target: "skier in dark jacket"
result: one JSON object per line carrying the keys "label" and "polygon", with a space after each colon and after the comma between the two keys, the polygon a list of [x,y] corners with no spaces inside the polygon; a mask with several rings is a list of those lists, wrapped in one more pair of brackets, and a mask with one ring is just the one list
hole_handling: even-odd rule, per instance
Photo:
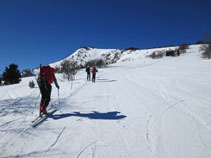
{"label": "skier in dark jacket", "polygon": [[90,81],[90,67],[88,66],[86,67],[87,77],[87,81]]}
{"label": "skier in dark jacket", "polygon": [[40,90],[41,94],[42,98],[41,96],[40,109],[40,114],[42,117],[42,114],[46,114],[47,113],[46,109],[50,101],[51,93],[52,88],[51,83],[54,82],[56,87],[59,89],[59,85],[58,84],[54,73],[56,72],[54,68],[52,68],[49,66],[43,66],[40,68],[40,72],[38,80]]}
{"label": "skier in dark jacket", "polygon": [[92,71],[92,82],[95,82],[96,76],[96,72],[98,72],[98,71],[95,66],[93,66]]}

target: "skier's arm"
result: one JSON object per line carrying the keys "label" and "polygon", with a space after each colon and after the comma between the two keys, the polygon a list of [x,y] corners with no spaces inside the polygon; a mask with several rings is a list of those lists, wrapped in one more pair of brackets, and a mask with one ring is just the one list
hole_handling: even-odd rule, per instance
{"label": "skier's arm", "polygon": [[59,86],[56,78],[54,81],[56,87],[59,89]]}

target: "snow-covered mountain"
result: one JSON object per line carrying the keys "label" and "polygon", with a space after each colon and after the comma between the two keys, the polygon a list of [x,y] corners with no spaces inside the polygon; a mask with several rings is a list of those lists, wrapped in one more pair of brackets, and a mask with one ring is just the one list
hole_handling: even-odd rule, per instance
{"label": "snow-covered mountain", "polygon": [[[120,58],[117,63],[111,64],[107,67],[98,69],[97,78],[95,83],[86,80],[86,72],[82,69],[78,71],[73,82],[65,80],[61,74],[56,74],[57,79],[60,86],[59,92],[53,84],[52,88],[51,100],[48,111],[56,110],[48,117],[39,122],[36,126],[32,127],[32,121],[38,116],[39,112],[40,92],[38,87],[33,88],[29,88],[28,83],[32,80],[36,83],[35,77],[29,77],[23,78],[19,84],[4,86],[0,86],[0,158],[33,158],[37,157],[48,158],[211,158],[211,60],[201,59],[200,45],[193,45],[188,49],[186,54],[183,54],[177,57],[165,57],[158,59],[145,58],[147,55],[155,51],[161,51],[162,49],[139,50],[130,52],[122,53]],[[91,54],[96,51],[96,56],[101,57],[98,53],[99,49],[92,49],[88,50],[80,49],[85,51],[88,57],[84,57],[83,61],[95,58]],[[102,50],[102,55],[106,51],[110,52],[113,51],[118,52],[118,50]]]}
{"label": "snow-covered mountain", "polygon": [[156,48],[154,49],[144,49],[142,50],[133,48],[123,49],[101,49],[90,47],[83,47],[81,48],[80,48],[75,52],[66,58],[60,61],[50,64],[50,66],[55,67],[60,66],[61,62],[65,60],[76,61],[78,66],[85,66],[85,64],[89,61],[98,59],[102,59],[106,64],[111,64],[120,62],[129,61],[137,59],[146,58],[146,56],[154,52],[159,51],[175,50],[177,47]]}

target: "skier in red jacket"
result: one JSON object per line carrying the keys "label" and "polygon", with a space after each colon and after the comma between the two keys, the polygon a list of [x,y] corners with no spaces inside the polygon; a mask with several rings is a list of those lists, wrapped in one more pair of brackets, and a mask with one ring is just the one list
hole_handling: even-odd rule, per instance
{"label": "skier in red jacket", "polygon": [[40,72],[38,80],[40,90],[42,97],[41,96],[40,109],[40,114],[42,117],[42,114],[46,114],[47,113],[46,109],[50,101],[51,92],[52,88],[51,84],[53,81],[58,89],[59,89],[59,85],[58,84],[54,73],[56,72],[55,69],[49,66],[43,66],[40,68]]}
{"label": "skier in red jacket", "polygon": [[95,66],[93,66],[92,71],[92,82],[95,82],[96,76],[96,72],[98,72],[98,71]]}

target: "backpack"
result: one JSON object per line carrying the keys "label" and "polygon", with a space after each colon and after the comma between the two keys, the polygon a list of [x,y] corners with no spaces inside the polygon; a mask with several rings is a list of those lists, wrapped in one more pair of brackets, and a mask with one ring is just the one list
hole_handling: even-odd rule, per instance
{"label": "backpack", "polygon": [[87,73],[90,73],[90,67],[87,67],[86,70]]}
{"label": "backpack", "polygon": [[55,70],[56,69],[49,67],[51,66],[42,66],[40,69],[40,78],[41,82],[43,82],[49,84],[50,84],[56,79],[54,74]]}
{"label": "backpack", "polygon": [[92,71],[94,73],[97,71],[95,66],[94,68],[93,66]]}

